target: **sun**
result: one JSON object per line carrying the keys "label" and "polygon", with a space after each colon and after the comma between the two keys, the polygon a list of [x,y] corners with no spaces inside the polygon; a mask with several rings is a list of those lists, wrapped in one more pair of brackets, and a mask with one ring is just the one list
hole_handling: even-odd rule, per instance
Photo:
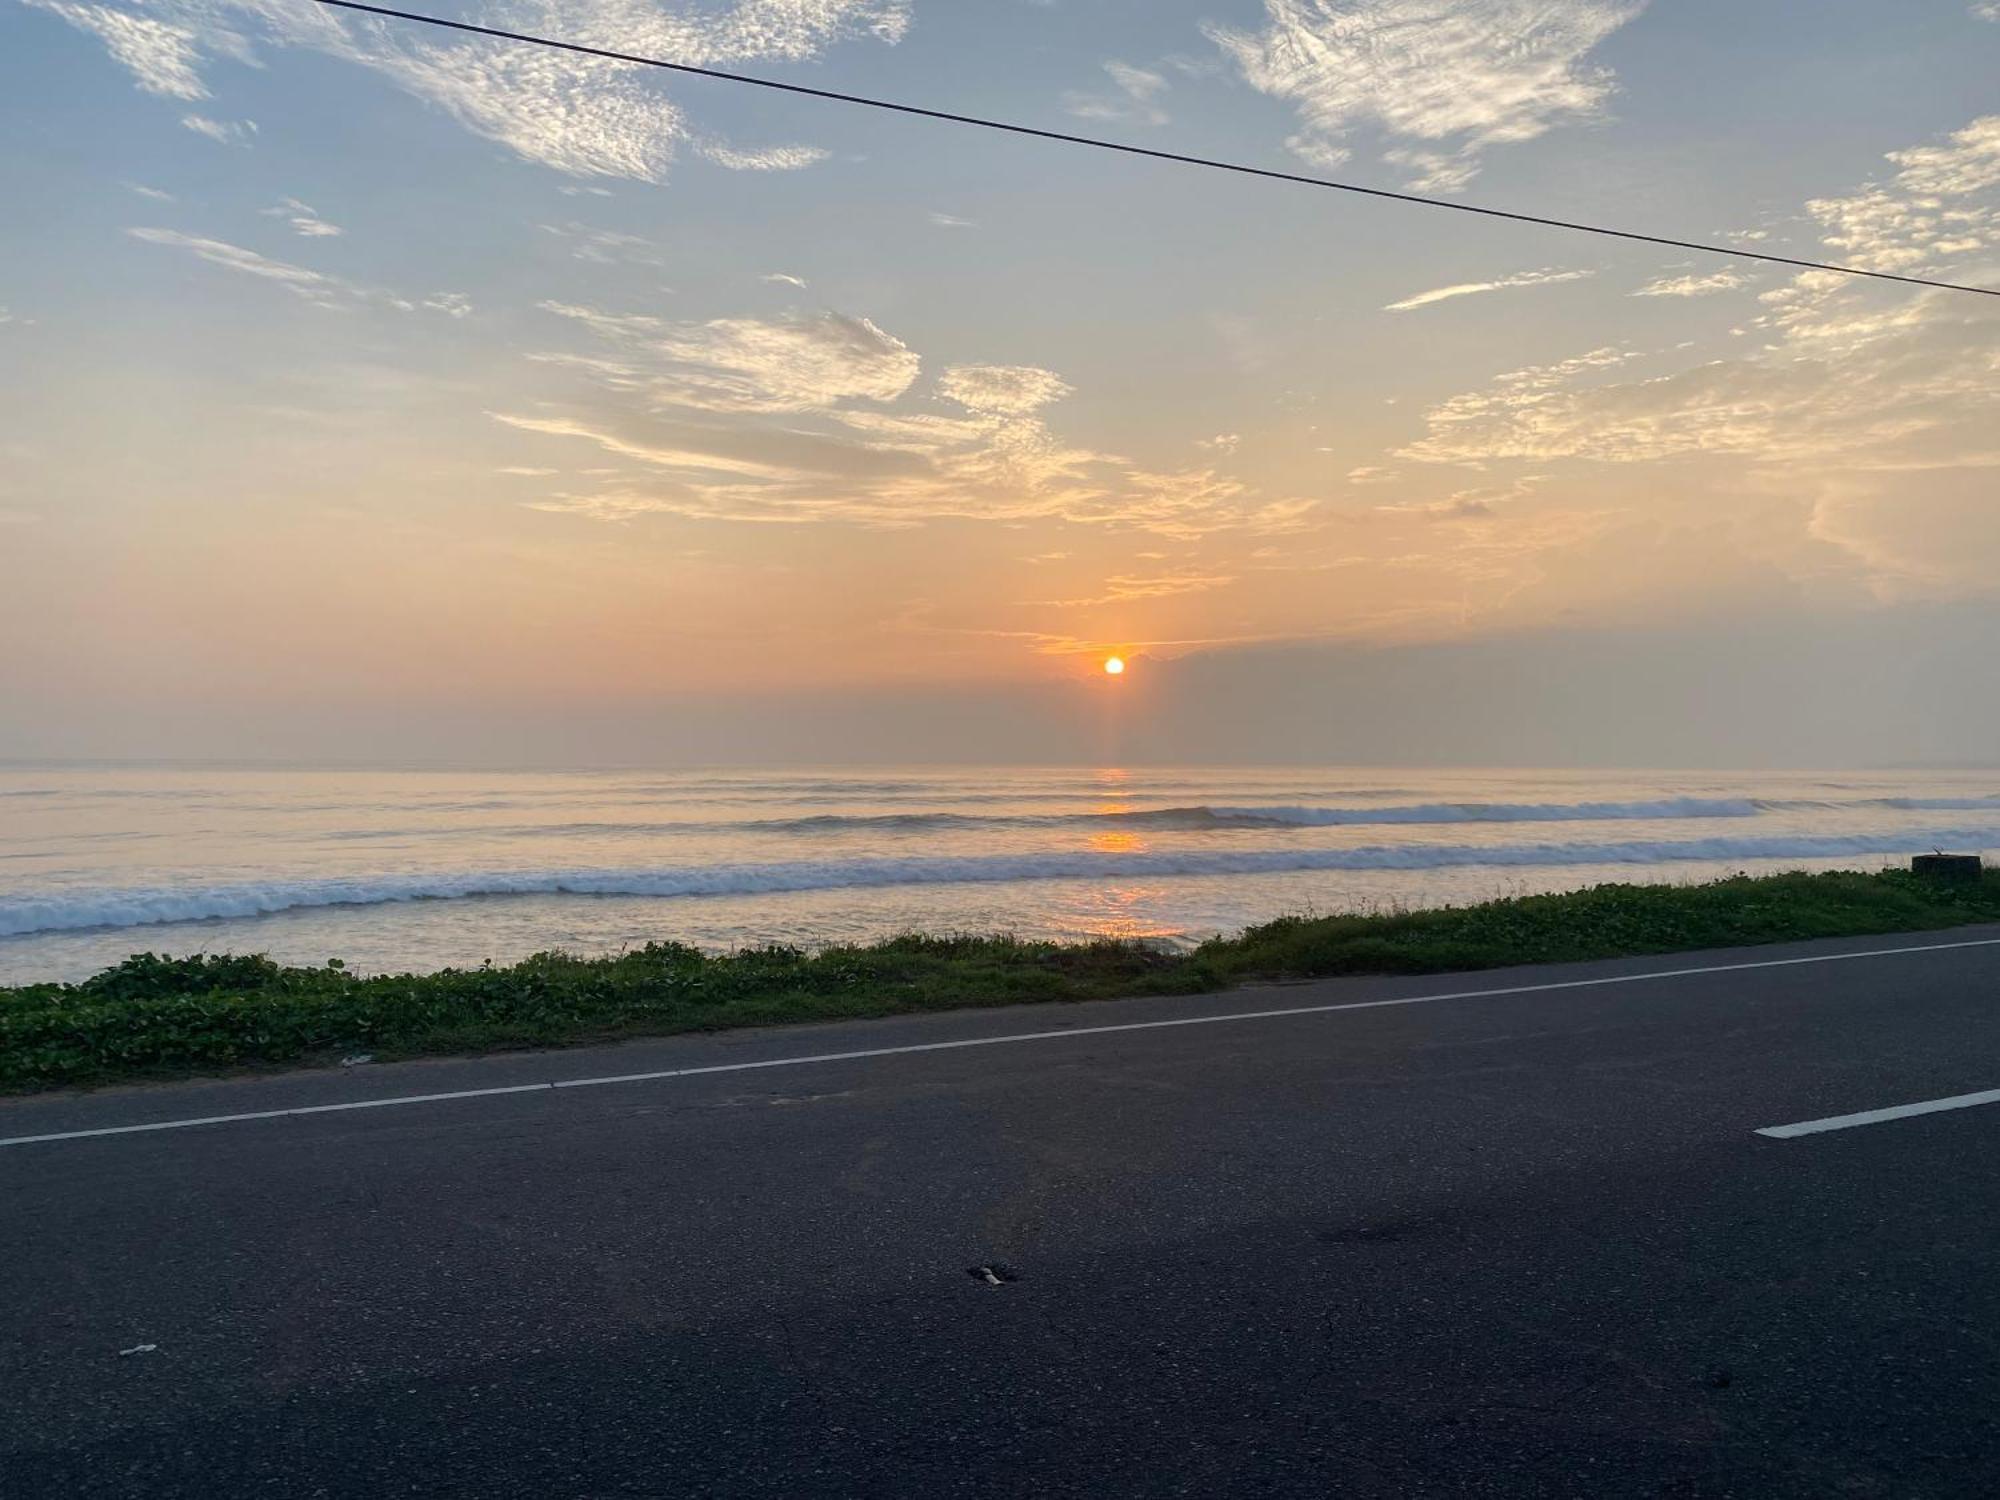
{"label": "sun", "polygon": [[1126,669],[1126,663],[1121,657],[1114,655],[1106,658],[1103,664],[1103,670],[1108,675],[1115,676],[1123,674]]}

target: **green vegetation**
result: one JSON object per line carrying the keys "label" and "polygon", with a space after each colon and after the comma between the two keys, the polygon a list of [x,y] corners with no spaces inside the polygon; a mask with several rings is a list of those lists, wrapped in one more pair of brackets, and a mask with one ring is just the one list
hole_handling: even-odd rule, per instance
{"label": "green vegetation", "polygon": [[1124,942],[1065,945],[991,937],[904,937],[867,947],[835,947],[816,954],[775,947],[712,957],[671,942],[601,959],[546,953],[512,966],[369,978],[351,975],[337,961],[323,968],[287,968],[259,955],[171,958],[140,954],[79,984],[0,989],[0,1089],[21,1090],[262,1066],[324,1062],[359,1051],[381,1058],[563,1044],[641,1035],[999,1005],[1216,990],[1251,980],[1362,974],[1408,974],[1602,958],[1812,938],[1935,929],[2000,919],[2000,870],[1964,885],[1925,880],[1903,872],[1744,876],[1698,886],[1605,885],[1572,894],[1519,897],[1467,907],[1330,917],[1288,917],[1178,955]]}

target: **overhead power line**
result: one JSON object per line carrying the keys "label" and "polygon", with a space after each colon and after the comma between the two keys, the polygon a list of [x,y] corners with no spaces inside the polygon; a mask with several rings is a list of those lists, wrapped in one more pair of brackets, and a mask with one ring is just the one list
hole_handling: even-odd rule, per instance
{"label": "overhead power line", "polygon": [[2000,296],[2000,290],[1645,233],[1414,194],[1131,144],[671,61],[349,0],[314,0],[320,5],[608,60],[663,69],[682,74],[917,117],[1185,165],[1598,236],[1727,257],[1977,295]]}

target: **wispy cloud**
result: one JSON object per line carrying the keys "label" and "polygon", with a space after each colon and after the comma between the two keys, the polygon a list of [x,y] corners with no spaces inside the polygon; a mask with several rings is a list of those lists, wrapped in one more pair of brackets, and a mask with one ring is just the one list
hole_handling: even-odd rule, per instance
{"label": "wispy cloud", "polygon": [[[254,62],[256,48],[303,48],[372,70],[440,110],[464,128],[530,159],[575,176],[662,181],[683,145],[723,165],[748,170],[790,170],[824,158],[811,147],[739,148],[695,133],[648,69],[607,60],[525,48],[430,40],[367,18],[343,17],[277,0],[150,0],[145,13],[73,0],[30,0],[101,40],[148,92],[189,100],[209,97],[201,66],[214,56]],[[565,10],[558,30],[578,43],[700,65],[762,58],[804,61],[845,40],[866,36],[893,44],[908,28],[909,0],[738,0],[716,9],[689,12],[611,0],[605,4]],[[236,139],[230,126],[204,116],[188,116],[185,124],[220,141]]]}
{"label": "wispy cloud", "polygon": [[1726,266],[1709,274],[1689,274],[1655,279],[1631,292],[1632,296],[1687,298],[1707,296],[1738,289],[1747,284],[1750,277],[1734,267]]}
{"label": "wispy cloud", "polygon": [[731,170],[768,172],[801,170],[827,160],[830,154],[822,148],[797,145],[762,147],[736,147],[720,142],[704,140],[696,147],[705,159]]}
{"label": "wispy cloud", "polygon": [[1071,387],[1053,372],[1042,368],[980,365],[949,367],[938,381],[938,394],[972,411],[1014,416],[1025,415],[1071,394]]}
{"label": "wispy cloud", "polygon": [[1545,269],[1522,272],[1489,281],[1455,284],[1424,291],[1385,306],[1384,310],[1407,311],[1454,299],[1502,290],[1549,285],[1587,279],[1595,273],[1589,270],[1566,270]]}
{"label": "wispy cloud", "polygon": [[26,5],[55,14],[74,26],[99,37],[114,60],[129,70],[142,90],[165,97],[196,101],[209,96],[198,70],[203,56],[194,29],[121,9],[66,0],[22,0]]}
{"label": "wispy cloud", "polygon": [[213,266],[273,283],[310,302],[329,307],[362,295],[359,288],[330,275],[267,257],[254,251],[230,243],[162,228],[134,227],[125,232],[136,240],[181,250]]}
{"label": "wispy cloud", "polygon": [[1236,575],[1189,569],[1166,573],[1115,575],[1106,579],[1102,594],[1079,598],[1024,601],[1037,607],[1066,609],[1099,607],[1208,592],[1236,583]]}
{"label": "wispy cloud", "polygon": [[929,222],[935,227],[947,229],[956,229],[976,227],[976,221],[966,218],[939,211],[931,211],[928,216]]}
{"label": "wispy cloud", "polygon": [[808,283],[801,277],[787,273],[767,273],[759,279],[768,284],[789,286],[801,290],[807,289]]}
{"label": "wispy cloud", "polygon": [[236,121],[220,121],[198,114],[187,114],[180,120],[184,128],[224,145],[248,145],[257,130],[256,122],[250,120]]}
{"label": "wispy cloud", "polygon": [[1160,100],[1170,87],[1168,79],[1160,72],[1113,60],[1102,65],[1115,88],[1110,92],[1070,91],[1065,96],[1065,109],[1079,118],[1157,126],[1167,124],[1169,117]]}
{"label": "wispy cloud", "polygon": [[1268,25],[1256,33],[1212,24],[1206,29],[1254,88],[1295,105],[1303,128],[1286,142],[1296,155],[1327,168],[1348,155],[1347,138],[1357,126],[1370,125],[1406,143],[1386,153],[1388,161],[1412,169],[1422,190],[1445,191],[1461,187],[1474,173],[1478,156],[1492,146],[1533,139],[1557,125],[1597,115],[1614,86],[1610,72],[1585,60],[1598,44],[1641,12],[1646,0],[1455,0],[1264,0]]}
{"label": "wispy cloud", "polygon": [[718,412],[814,411],[848,400],[893,401],[917,379],[921,363],[914,351],[867,319],[827,312],[776,320],[720,319],[702,323],[669,322],[646,316],[620,315],[571,304],[545,303],[546,310],[584,324],[638,362],[645,391],[654,404]]}
{"label": "wispy cloud", "polygon": [[804,477],[805,470],[721,451],[687,447],[667,447],[636,441],[573,419],[539,417],[497,412],[491,414],[493,419],[518,430],[551,436],[575,438],[590,442],[609,453],[660,469],[724,474],[763,480],[794,480]]}
{"label": "wispy cloud", "polygon": [[267,216],[283,218],[297,235],[310,238],[339,236],[344,232],[340,227],[323,219],[313,207],[295,198],[285,198],[277,205],[260,211]]}
{"label": "wispy cloud", "polygon": [[543,231],[567,243],[573,259],[598,264],[627,263],[663,267],[666,261],[662,248],[650,239],[629,233],[598,228],[572,220],[561,225],[544,223],[537,226]]}
{"label": "wispy cloud", "polygon": [[[949,517],[1005,522],[1044,519],[1141,529],[1184,539],[1230,529],[1281,530],[1298,524],[1302,502],[1265,500],[1236,479],[1207,470],[1150,471],[1056,436],[1044,414],[1071,389],[1057,373],[1037,366],[959,365],[945,369],[927,393],[917,387],[923,363],[916,351],[868,319],[833,312],[771,320],[734,318],[691,323],[549,303],[547,309],[591,333],[597,351],[552,351],[534,358],[584,380],[588,394],[570,398],[571,414],[507,414],[500,418],[522,432],[587,441],[635,468],[592,491],[567,490],[539,498],[535,507],[620,523],[653,513],[716,521],[911,526]],[[914,405],[928,396],[957,410]]]}
{"label": "wispy cloud", "polygon": [[[1619,367],[1642,356],[1628,349],[1598,349],[1568,360],[1519,370],[1428,409],[1425,435],[1400,451],[1410,461],[1492,467],[1513,463],[1616,465],[1700,459],[1705,493],[1767,489],[1811,510],[1807,536],[1793,544],[1820,549],[1810,565],[1823,571],[1841,554],[1879,591],[1989,588],[2000,549],[2000,518],[1985,501],[2000,465],[2000,399],[1993,354],[2000,309],[1942,292],[1890,290],[1828,272],[1803,271],[1760,295],[1761,312],[1749,325],[1764,336],[1738,357],[1686,363],[1677,348],[1643,356],[1653,367],[1641,378]],[[1894,177],[1809,205],[1831,248],[1867,266],[1948,270],[2000,246],[2000,117],[1988,117],[1933,143],[1890,154]]]}
{"label": "wispy cloud", "polygon": [[229,242],[159,227],[133,227],[124,231],[133,239],[186,253],[209,265],[276,286],[316,306],[339,309],[374,307],[409,313],[425,308],[457,318],[470,314],[473,305],[462,293],[442,292],[417,301],[310,268],[280,260]]}

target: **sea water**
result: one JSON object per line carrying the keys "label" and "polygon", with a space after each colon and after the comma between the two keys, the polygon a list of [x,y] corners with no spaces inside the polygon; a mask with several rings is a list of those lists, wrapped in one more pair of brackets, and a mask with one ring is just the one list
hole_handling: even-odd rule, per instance
{"label": "sea water", "polygon": [[1978,852],[2000,846],[2000,772],[1618,773],[1531,770],[1036,768],[510,772],[0,765],[0,984],[82,977],[133,952],[261,952],[297,964],[338,958],[361,972],[509,962],[550,947],[595,954],[662,939],[718,950],[776,942],[815,947],[917,930],[1191,942],[1286,914],[1464,902],[1613,881],[1689,881],[1741,870],[1882,868],[1934,847]]}

